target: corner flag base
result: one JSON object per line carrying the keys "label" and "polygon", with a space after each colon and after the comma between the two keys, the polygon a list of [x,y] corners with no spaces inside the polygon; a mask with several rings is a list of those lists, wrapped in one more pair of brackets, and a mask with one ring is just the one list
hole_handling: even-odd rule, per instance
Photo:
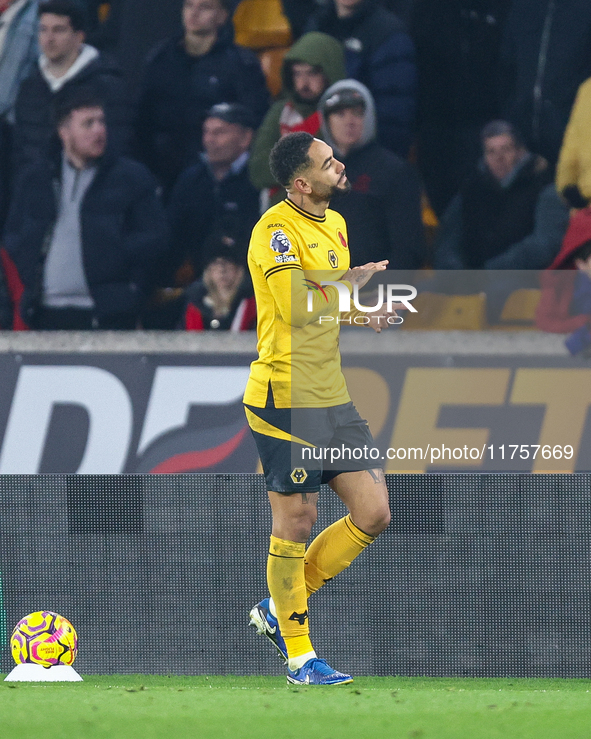
{"label": "corner flag base", "polygon": [[34,664],[18,664],[8,675],[4,680],[8,682],[77,682],[84,680],[71,666],[61,665],[45,668],[40,665]]}

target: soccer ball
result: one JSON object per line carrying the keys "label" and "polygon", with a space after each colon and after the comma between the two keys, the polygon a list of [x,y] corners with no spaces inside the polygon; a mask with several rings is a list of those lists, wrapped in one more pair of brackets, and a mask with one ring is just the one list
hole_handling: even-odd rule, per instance
{"label": "soccer ball", "polygon": [[56,613],[48,611],[38,611],[27,616],[19,621],[12,632],[11,641],[11,651],[16,664],[32,663],[48,668],[57,665],[72,665],[76,657],[78,646],[77,633],[69,621]]}

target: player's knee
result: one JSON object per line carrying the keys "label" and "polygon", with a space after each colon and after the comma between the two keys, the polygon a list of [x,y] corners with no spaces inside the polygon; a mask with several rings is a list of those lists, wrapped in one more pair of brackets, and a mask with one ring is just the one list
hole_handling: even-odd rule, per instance
{"label": "player's knee", "polygon": [[298,541],[304,541],[308,539],[311,533],[312,528],[316,522],[317,518],[317,511],[315,507],[303,512],[292,520],[292,525],[295,527],[299,534]]}
{"label": "player's knee", "polygon": [[289,515],[274,516],[273,529],[273,534],[279,538],[291,541],[305,542],[309,538],[312,528],[316,521],[317,517],[317,511],[315,507],[310,506],[296,513],[291,512]]}
{"label": "player's knee", "polygon": [[388,506],[384,506],[373,511],[369,518],[367,526],[367,533],[373,536],[376,536],[383,532],[388,526],[391,520],[391,513]]}
{"label": "player's knee", "polygon": [[289,541],[300,542],[305,542],[309,539],[313,524],[308,523],[307,521],[295,521],[285,522],[283,526],[273,528],[273,534],[279,538]]}

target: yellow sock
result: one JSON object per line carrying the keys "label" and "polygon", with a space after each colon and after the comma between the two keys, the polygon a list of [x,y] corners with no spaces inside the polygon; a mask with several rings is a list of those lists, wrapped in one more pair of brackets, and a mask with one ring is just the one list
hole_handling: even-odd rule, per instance
{"label": "yellow sock", "polygon": [[267,579],[270,594],[273,600],[281,633],[285,641],[291,668],[293,659],[307,655],[315,656],[309,635],[309,629],[304,564],[305,544],[284,540],[271,536],[269,554],[267,565]]}
{"label": "yellow sock", "polygon": [[361,531],[352,521],[349,514],[322,531],[312,542],[305,553],[305,582],[308,597],[328,581],[348,567],[351,563],[375,538]]}

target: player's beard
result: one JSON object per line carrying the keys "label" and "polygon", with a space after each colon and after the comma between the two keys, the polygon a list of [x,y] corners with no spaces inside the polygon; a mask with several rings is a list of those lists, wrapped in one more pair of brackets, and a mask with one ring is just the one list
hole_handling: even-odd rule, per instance
{"label": "player's beard", "polygon": [[345,179],[344,184],[339,184],[340,180],[334,185],[316,189],[310,196],[311,201],[316,203],[329,202],[336,196],[341,196],[350,192],[351,188],[351,184],[348,179]]}
{"label": "player's beard", "polygon": [[313,203],[329,203],[335,196],[346,195],[351,189],[351,183],[346,178],[343,184],[338,184],[342,182],[341,177],[335,185],[315,185],[313,190],[309,197]]}
{"label": "player's beard", "polygon": [[332,200],[335,196],[339,197],[340,196],[347,195],[351,190],[351,185],[350,181],[346,178],[344,185],[338,185],[340,184],[335,185],[332,189],[332,193],[329,199]]}

